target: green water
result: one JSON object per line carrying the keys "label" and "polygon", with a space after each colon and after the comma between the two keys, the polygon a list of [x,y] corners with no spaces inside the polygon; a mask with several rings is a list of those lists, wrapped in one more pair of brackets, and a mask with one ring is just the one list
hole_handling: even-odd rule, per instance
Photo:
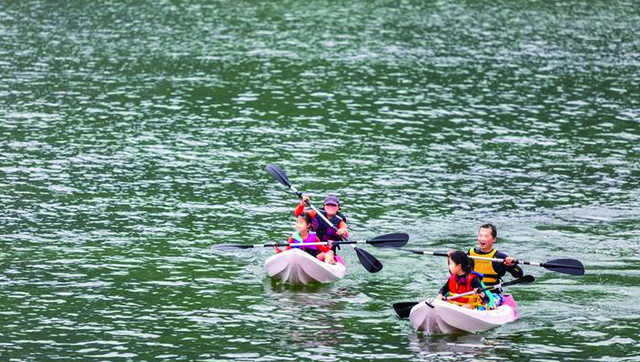
{"label": "green water", "polygon": [[[0,258],[0,359],[8,361],[238,361],[305,360],[336,361],[591,360],[604,361],[640,360],[636,298],[640,295],[640,42],[640,7],[637,1],[360,1],[354,2],[304,1],[6,1],[0,2]],[[252,244],[284,240],[293,230],[292,212],[298,200],[264,170],[269,163],[281,165],[297,188],[310,194],[318,204],[329,191],[340,194],[354,239],[363,239],[397,231],[411,234],[410,248],[434,251],[470,247],[479,224],[493,221],[499,228],[498,248],[525,260],[542,262],[563,257],[580,259],[588,272],[581,278],[527,266],[537,283],[512,287],[521,319],[486,333],[458,336],[425,336],[394,316],[391,304],[432,296],[448,276],[444,259],[394,251],[368,248],[385,266],[379,274],[368,274],[350,249],[341,250],[350,267],[347,277],[330,285],[295,288],[271,281],[262,269],[270,249],[214,252],[213,245],[225,243]]]}

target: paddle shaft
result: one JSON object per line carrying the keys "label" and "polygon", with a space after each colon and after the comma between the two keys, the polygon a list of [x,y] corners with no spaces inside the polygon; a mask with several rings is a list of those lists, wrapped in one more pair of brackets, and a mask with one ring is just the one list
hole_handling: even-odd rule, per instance
{"label": "paddle shaft", "polygon": [[[487,290],[491,289],[493,289],[488,287],[486,288],[478,289],[477,291],[475,290],[463,293],[445,297],[444,299],[447,300],[455,299],[469,295],[478,294]],[[499,287],[499,284],[498,286],[495,287]]]}
{"label": "paddle shaft", "polygon": [[502,282],[495,285],[463,293],[451,296],[445,297],[445,300],[455,299],[461,297],[474,294],[478,294],[485,291],[498,289],[504,286],[504,287],[516,284],[525,283],[530,283],[536,280],[532,275],[527,275],[517,279],[506,282]]}
{"label": "paddle shaft", "polygon": [[[469,256],[472,258],[478,260],[482,260],[500,262],[504,263],[505,259],[497,258],[492,258],[477,256]],[[514,260],[515,265],[516,264],[522,264],[536,266],[540,266],[541,264],[542,263],[528,262],[520,260]]]}
{"label": "paddle shaft", "polygon": [[[292,244],[286,243],[274,243],[260,244],[238,245],[239,247],[248,248],[271,247],[283,247],[290,246],[294,247],[303,246],[326,245],[330,242],[314,242],[312,243],[290,243]],[[357,241],[340,241],[339,244],[366,244],[368,240],[359,240]]]}
{"label": "paddle shaft", "polygon": [[[520,260],[514,260],[514,264],[520,264],[533,266],[537,266],[547,268],[560,268],[569,269],[582,270],[585,268],[583,266],[575,265],[560,264],[556,264],[552,262],[543,263],[537,262],[532,262]],[[404,249],[417,254],[440,256],[448,257],[448,253],[442,252],[438,252],[420,251]],[[480,260],[505,263],[505,259],[497,258],[492,258],[477,256],[468,256],[473,259]]]}
{"label": "paddle shaft", "polygon": [[[412,252],[419,254],[449,257],[448,253],[444,252],[435,252],[423,251],[419,251],[409,250]],[[473,256],[469,255],[469,257],[474,259],[500,262],[504,262],[505,260],[506,259],[494,258],[483,257],[477,256]],[[518,260],[514,260],[514,261],[517,265],[518,263],[537,266],[541,265],[539,264],[541,263],[536,263],[526,262]]]}
{"label": "paddle shaft", "polygon": [[482,288],[477,290],[474,290],[467,292],[451,296],[445,297],[445,300],[449,300],[454,299],[461,297],[463,297],[469,295],[478,294],[485,291],[497,289],[502,287],[502,283],[489,287]]}
{"label": "paddle shaft", "polygon": [[[580,275],[575,273],[584,273],[584,268],[577,260],[576,262],[581,265],[569,265],[566,263],[562,264],[554,263],[553,261],[540,263],[541,262],[532,262],[520,260],[514,260],[514,264],[522,264],[526,265],[542,267],[557,271],[561,271],[557,269],[571,269],[576,270],[575,272],[567,270],[563,272],[571,274]],[[475,256],[470,256],[471,258],[479,260],[483,260],[499,262],[504,262],[506,259],[495,258],[491,258]]]}

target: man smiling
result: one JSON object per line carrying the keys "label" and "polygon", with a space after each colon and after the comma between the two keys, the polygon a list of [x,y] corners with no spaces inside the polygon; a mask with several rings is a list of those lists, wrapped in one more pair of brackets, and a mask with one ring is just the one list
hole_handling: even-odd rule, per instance
{"label": "man smiling", "polygon": [[521,278],[524,274],[523,270],[515,263],[515,259],[502,252],[498,252],[493,246],[497,239],[497,228],[492,224],[488,223],[480,226],[477,238],[477,247],[472,248],[468,251],[468,255],[486,258],[493,258],[504,259],[504,263],[500,262],[485,260],[474,259],[474,271],[480,273],[484,276],[482,280],[488,287],[499,283],[502,278],[508,272],[515,278]]}

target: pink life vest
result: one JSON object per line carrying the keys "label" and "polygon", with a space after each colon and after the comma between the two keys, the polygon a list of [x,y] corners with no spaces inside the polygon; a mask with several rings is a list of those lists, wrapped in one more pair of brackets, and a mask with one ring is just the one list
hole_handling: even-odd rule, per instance
{"label": "pink life vest", "polygon": [[313,249],[318,250],[317,245],[297,246],[294,245],[297,243],[315,243],[317,242],[316,237],[316,233],[314,232],[309,232],[307,238],[303,240],[300,235],[299,232],[295,232],[292,236],[293,242],[291,245],[291,247],[301,248],[303,250],[309,249]]}

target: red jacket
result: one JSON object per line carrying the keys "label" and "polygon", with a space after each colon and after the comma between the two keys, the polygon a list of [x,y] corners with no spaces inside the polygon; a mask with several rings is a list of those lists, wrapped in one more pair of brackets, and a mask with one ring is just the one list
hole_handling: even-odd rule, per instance
{"label": "red jacket", "polygon": [[[462,278],[455,274],[451,275],[447,283],[442,289],[441,292],[445,290],[445,286],[446,286],[450,294],[460,294],[472,291],[477,288],[481,288],[481,282],[479,277],[474,273],[468,274],[461,285],[460,280]],[[454,300],[459,303],[469,303],[478,297],[471,295],[469,297],[465,297],[455,298]],[[444,296],[447,293],[442,293]]]}

